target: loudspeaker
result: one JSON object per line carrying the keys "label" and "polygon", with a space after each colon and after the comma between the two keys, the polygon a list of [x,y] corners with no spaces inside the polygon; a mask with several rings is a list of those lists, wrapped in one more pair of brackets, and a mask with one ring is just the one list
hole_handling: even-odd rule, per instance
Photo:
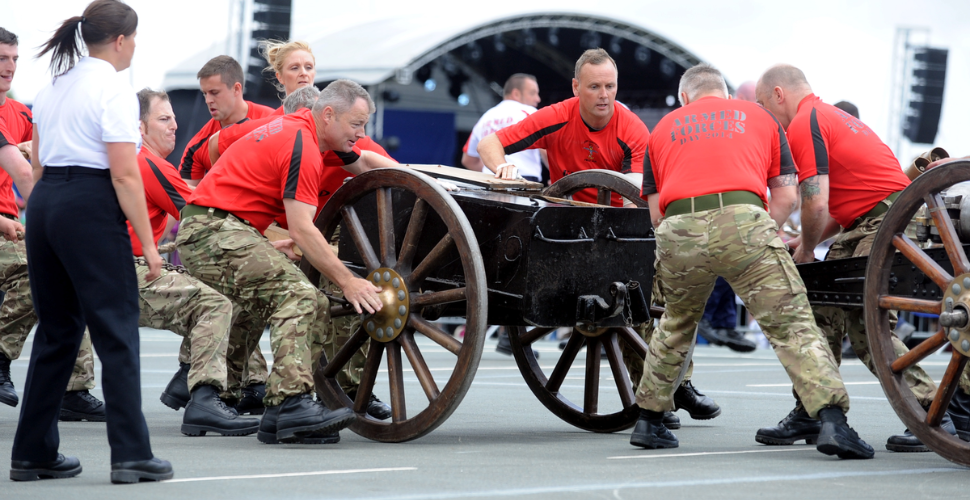
{"label": "loudspeaker", "polygon": [[912,73],[911,98],[908,106],[911,110],[903,123],[903,135],[915,143],[933,143],[937,133],[941,114],[948,53],[948,49],[919,48],[914,51],[914,69]]}
{"label": "loudspeaker", "polygon": [[292,7],[292,0],[253,0],[253,22],[252,27],[249,60],[249,65],[246,71],[246,88],[245,95],[247,100],[259,101],[277,97],[277,92],[273,84],[275,77],[272,73],[264,73],[263,69],[267,66],[266,60],[260,55],[258,42],[269,39],[287,41],[290,36]]}

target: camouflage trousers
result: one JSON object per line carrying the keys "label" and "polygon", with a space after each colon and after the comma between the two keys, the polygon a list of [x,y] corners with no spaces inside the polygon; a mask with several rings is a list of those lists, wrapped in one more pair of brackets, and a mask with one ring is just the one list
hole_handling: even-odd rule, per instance
{"label": "camouflage trousers", "polygon": [[732,205],[727,207],[664,218],[657,230],[657,274],[666,304],[666,310],[649,344],[642,377],[637,392],[637,402],[640,407],[654,411],[674,410],[673,395],[686,373],[685,360],[690,356],[696,337],[696,329],[717,276],[725,278],[761,326],[809,413],[815,418],[820,409],[833,404],[848,412],[849,399],[833,356],[814,321],[804,285],[777,232],[776,225],[762,208],[751,205]]}
{"label": "camouflage trousers", "polygon": [[[266,384],[265,406],[277,406],[287,397],[310,393],[313,388],[312,370],[327,334],[330,301],[308,281],[298,267],[253,228],[232,216],[223,219],[202,215],[182,219],[176,242],[183,262],[191,274],[227,297],[236,309],[252,318],[253,324],[269,325],[274,362]],[[230,345],[254,345],[258,340],[250,329],[232,329],[230,336]]]}
{"label": "camouflage trousers", "polygon": [[[865,328],[864,310],[860,308],[842,308],[827,306],[815,307],[814,314],[817,323],[824,333],[837,362],[841,364],[842,343],[847,336],[853,350],[871,372],[875,373]],[[866,218],[855,229],[842,231],[830,248],[825,260],[831,260],[866,256],[870,254],[875,235],[884,217]],[[936,393],[936,385],[930,376],[918,365],[914,365],[903,371],[903,378],[921,405],[928,407]],[[897,358],[909,350],[892,330],[890,331],[891,341]],[[960,386],[966,393],[970,393],[970,380],[966,370],[960,380]],[[890,326],[895,329],[896,315],[894,311],[890,316]]]}
{"label": "camouflage trousers", "polygon": [[[237,338],[247,338],[251,335],[257,342],[251,354],[247,355],[247,346],[239,346],[229,345],[227,353],[227,381],[223,397],[227,399],[239,399],[243,387],[261,384],[265,384],[268,377],[268,367],[258,343],[264,329],[260,329],[258,333],[254,331],[246,334],[239,332],[229,336]],[[189,364],[191,357],[191,349],[189,339],[185,338],[181,344],[179,354],[179,362]],[[240,322],[239,317],[233,321],[231,329],[242,328],[246,329],[257,328],[251,322],[247,323],[244,316]]]}
{"label": "camouflage trousers", "polygon": [[[32,301],[28,277],[26,249],[23,241],[12,242],[0,237],[0,291],[4,292],[3,302],[0,306],[0,352],[12,361],[19,358],[27,338],[37,320]],[[85,331],[82,344],[67,391],[94,389],[93,354],[90,338]]]}
{"label": "camouflage trousers", "polygon": [[[624,362],[628,370],[632,384],[635,388],[639,384],[643,373],[643,361],[636,352],[625,343],[621,343],[621,350]],[[644,341],[648,346],[656,329],[654,320],[651,318],[647,321],[633,328]],[[666,302],[662,294],[656,272],[656,260],[654,261],[655,272],[652,284],[651,299],[651,303],[660,307],[665,307]],[[694,365],[691,359],[682,382],[688,382],[691,378]]]}

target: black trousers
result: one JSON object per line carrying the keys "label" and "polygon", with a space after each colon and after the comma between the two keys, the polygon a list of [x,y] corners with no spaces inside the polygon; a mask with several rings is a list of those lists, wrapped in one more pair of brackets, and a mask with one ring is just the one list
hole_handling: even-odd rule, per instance
{"label": "black trousers", "polygon": [[136,279],[130,237],[108,171],[79,167],[46,167],[42,180],[35,187],[28,206],[29,227],[26,240],[31,291],[38,320],[25,386],[20,419],[13,444],[12,459],[43,462],[56,459],[59,442],[57,423],[61,402],[77,356],[85,325],[89,327],[92,343],[102,363],[102,385],[106,407],[107,431],[112,463],[152,458],[147,427],[141,407],[140,365],[138,327],[139,311]]}

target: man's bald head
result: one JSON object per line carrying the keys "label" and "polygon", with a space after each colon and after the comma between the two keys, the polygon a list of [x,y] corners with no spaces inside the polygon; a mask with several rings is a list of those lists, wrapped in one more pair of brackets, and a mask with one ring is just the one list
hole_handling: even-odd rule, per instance
{"label": "man's bald head", "polygon": [[736,90],[735,94],[735,98],[738,99],[751,102],[755,102],[757,100],[756,95],[756,83],[752,81],[746,81],[739,86]]}
{"label": "man's bald head", "polygon": [[796,67],[786,64],[779,64],[768,69],[760,78],[757,87],[757,92],[759,95],[776,87],[780,87],[789,92],[804,91],[811,93],[811,88],[804,73]]}

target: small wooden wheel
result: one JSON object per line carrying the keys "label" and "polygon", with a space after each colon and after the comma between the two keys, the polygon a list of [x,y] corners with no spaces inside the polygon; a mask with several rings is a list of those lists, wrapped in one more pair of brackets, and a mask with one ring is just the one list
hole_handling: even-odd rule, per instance
{"label": "small wooden wheel", "polygon": [[601,205],[609,205],[613,193],[617,194],[624,199],[633,203],[638,207],[648,207],[647,202],[640,197],[640,188],[634,184],[622,174],[614,171],[597,169],[595,170],[582,170],[565,176],[542,192],[546,196],[564,198],[584,189],[597,189],[597,203]]}
{"label": "small wooden wheel", "polygon": [[[629,375],[630,371],[624,361],[624,352],[636,363],[642,363],[646,353],[647,346],[634,329],[626,327],[584,331],[575,327],[556,366],[547,374],[540,366],[531,347],[534,342],[553,330],[553,328],[535,328],[530,330],[520,327],[511,327],[509,333],[513,354],[526,383],[544,406],[564,421],[582,429],[597,432],[613,432],[625,429],[635,424],[640,411],[635,402],[635,389]],[[620,173],[607,170],[583,170],[566,176],[544,190],[543,195],[565,199],[582,189],[597,189],[597,204],[610,205],[613,193],[641,208],[647,207],[647,202],[640,197],[640,188]],[[586,352],[585,369],[582,383],[583,389],[575,391],[575,399],[583,404],[573,403],[563,391],[567,375],[584,346]],[[602,356],[604,349],[619,399],[611,402],[600,398],[600,375]]]}
{"label": "small wooden wheel", "polygon": [[[423,436],[443,423],[458,406],[471,384],[480,361],[486,328],[487,296],[484,268],[476,236],[458,205],[431,177],[403,168],[368,171],[351,180],[334,193],[316,220],[317,227],[329,240],[340,223],[342,237],[351,241],[359,256],[351,265],[366,269],[365,277],[385,289],[380,295],[385,307],[378,314],[362,316],[362,325],[329,361],[323,357],[314,375],[317,392],[329,408],[350,407],[356,412],[358,420],[350,429],[369,439],[387,442],[402,442]],[[353,402],[342,390],[335,377],[367,339],[371,340],[356,398]],[[385,353],[392,414],[390,423],[377,420],[366,415],[367,404],[375,386]],[[459,341],[424,317],[423,310],[443,305],[464,310],[466,328],[463,340]],[[423,355],[415,338],[419,333],[454,356],[454,365],[436,380]],[[405,398],[405,386],[413,381],[412,392],[422,391],[428,404]],[[462,276],[439,276],[441,268],[459,261]],[[304,259],[302,268],[312,283],[319,283],[320,273]],[[348,314],[344,306],[332,306],[333,315]],[[404,369],[404,356],[411,370]]]}
{"label": "small wooden wheel", "polygon": [[[621,351],[621,342],[634,352],[641,363],[646,354],[647,347],[636,331],[629,327],[607,328],[594,331],[584,331],[575,327],[556,365],[548,374],[539,364],[531,347],[534,342],[550,332],[555,328],[536,328],[529,330],[523,327],[513,327],[508,334],[517,364],[528,386],[544,406],[564,421],[582,429],[595,432],[613,432],[625,429],[635,424],[639,414],[639,408],[635,402],[635,391]],[[573,403],[563,391],[567,376],[579,353],[585,347],[586,353],[581,395],[582,404]],[[619,401],[609,402],[600,400],[601,345],[605,353],[618,395]],[[574,395],[580,395],[578,388]]]}
{"label": "small wooden wheel", "polygon": [[[868,261],[865,279],[865,320],[868,340],[879,380],[894,410],[913,434],[931,449],[948,460],[970,467],[970,445],[942,429],[940,423],[955,391],[970,354],[970,327],[965,319],[970,305],[970,262],[946,211],[941,192],[956,183],[970,180],[970,161],[956,161],[928,171],[916,179],[893,203],[876,235]],[[940,314],[942,323],[950,324],[899,358],[895,356],[889,333],[889,310],[899,310]],[[903,371],[936,351],[947,343],[953,344],[953,354],[929,411],[923,409],[903,379]],[[937,262],[904,234],[907,224],[925,202],[942,239],[949,262]],[[890,270],[894,264],[908,260],[944,292],[939,301],[894,295],[891,288],[905,294],[909,288],[905,282],[898,288]]]}

